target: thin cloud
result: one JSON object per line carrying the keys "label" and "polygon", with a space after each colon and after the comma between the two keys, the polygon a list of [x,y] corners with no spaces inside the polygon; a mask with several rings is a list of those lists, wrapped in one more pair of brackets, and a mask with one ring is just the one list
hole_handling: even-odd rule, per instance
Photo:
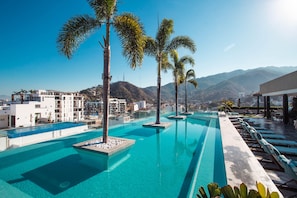
{"label": "thin cloud", "polygon": [[230,44],[224,48],[224,52],[228,52],[229,51],[237,45],[235,43],[231,43],[233,44]]}

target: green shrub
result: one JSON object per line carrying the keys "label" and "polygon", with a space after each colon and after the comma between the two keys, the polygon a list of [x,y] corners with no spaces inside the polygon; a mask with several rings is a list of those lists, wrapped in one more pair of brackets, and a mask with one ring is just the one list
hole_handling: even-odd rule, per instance
{"label": "green shrub", "polygon": [[[238,187],[236,186],[233,188],[229,185],[220,188],[217,183],[211,183],[207,185],[208,189],[209,197],[212,198],[218,198],[222,196],[222,195],[226,198],[279,198],[279,193],[275,192],[270,193],[268,188],[267,191],[265,187],[262,183],[258,182],[260,183],[256,182],[257,190],[252,189],[248,190],[247,186],[243,183]],[[199,192],[201,194],[197,194],[197,198],[208,198],[208,197],[203,187],[199,187]]]}

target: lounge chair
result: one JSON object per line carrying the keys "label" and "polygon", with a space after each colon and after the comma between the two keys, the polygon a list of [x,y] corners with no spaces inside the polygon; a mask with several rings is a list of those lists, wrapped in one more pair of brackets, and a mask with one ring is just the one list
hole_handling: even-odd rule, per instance
{"label": "lounge chair", "polygon": [[297,143],[296,141],[281,139],[265,138],[262,136],[264,135],[256,131],[253,131],[252,129],[251,133],[252,133],[254,138],[257,139],[258,143],[261,144],[259,141],[260,140],[265,139],[267,142],[273,145],[283,146],[292,147],[297,147]]}
{"label": "lounge chair", "polygon": [[297,147],[297,142],[292,140],[285,140],[273,139],[269,139],[265,138],[267,141],[268,142],[274,145],[284,146],[289,147]]}
{"label": "lounge chair", "polygon": [[263,132],[262,133],[257,130],[253,127],[249,126],[246,127],[249,132],[252,131],[254,131],[261,133],[264,138],[277,139],[286,139],[286,138],[285,136],[280,134],[276,134],[273,132],[271,131],[270,133],[269,131]]}
{"label": "lounge chair", "polygon": [[275,134],[275,132],[273,131],[265,131],[257,130],[259,133],[264,134]]}
{"label": "lounge chair", "polygon": [[258,129],[256,130],[262,133],[265,132],[263,133],[268,132],[266,133],[271,132],[275,132],[270,129]]}
{"label": "lounge chair", "polygon": [[283,139],[283,140],[287,138],[283,135],[279,134],[262,134],[263,138],[276,139]]}
{"label": "lounge chair", "polygon": [[261,133],[262,134],[275,134],[275,132],[270,130],[259,130],[258,128],[258,130],[252,126],[247,126],[247,130],[253,130]]}
{"label": "lounge chair", "polygon": [[278,146],[275,146],[282,154],[291,155],[297,156],[297,148],[293,147]]}
{"label": "lounge chair", "polygon": [[289,183],[293,181],[297,182],[297,162],[291,159],[289,159],[285,156],[281,154],[277,148],[270,144],[267,147],[270,153],[276,161],[283,169],[286,174],[292,179],[281,184],[277,184],[278,187],[285,188],[289,188],[296,191],[296,187],[291,187],[290,188]]}
{"label": "lounge chair", "polygon": [[267,132],[269,131],[263,132],[261,132],[263,133],[259,132],[259,130],[255,129],[256,128],[250,126],[246,126],[246,130],[249,132],[257,132],[262,134],[263,137],[267,137],[273,139],[286,139],[286,137],[285,136],[280,134],[276,134],[273,132]]}
{"label": "lounge chair", "polygon": [[259,133],[264,134],[275,134],[275,132],[271,130],[257,130]]}

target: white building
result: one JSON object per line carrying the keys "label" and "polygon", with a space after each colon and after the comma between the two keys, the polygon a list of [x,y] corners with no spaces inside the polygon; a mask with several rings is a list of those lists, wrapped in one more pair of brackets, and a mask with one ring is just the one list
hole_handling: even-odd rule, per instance
{"label": "white building", "polygon": [[[127,112],[127,106],[126,99],[109,98],[109,115],[117,115],[126,114]],[[96,102],[87,102],[85,105],[85,110],[88,115],[101,114],[103,113],[103,103],[102,101],[98,101]]]}
{"label": "white building", "polygon": [[146,109],[146,101],[139,101],[135,103],[138,105],[138,109]]}
{"label": "white building", "polygon": [[[165,104],[162,109],[163,109],[164,112],[175,112],[176,108],[175,110],[175,104]],[[178,104],[178,110],[177,108],[178,112],[184,112],[185,108],[185,106],[181,104]]]}
{"label": "white building", "polygon": [[132,103],[130,106],[130,110],[131,108],[132,112],[137,111],[139,111],[139,105],[137,103]]}
{"label": "white building", "polygon": [[[54,122],[75,121],[79,121],[84,119],[84,98],[78,93],[68,93],[55,91],[43,90],[37,90],[29,94],[23,93],[19,99],[11,101],[10,106],[2,106],[0,109],[0,128],[15,127],[22,127],[35,126],[36,123],[45,122]],[[14,100],[14,95],[12,97]]]}

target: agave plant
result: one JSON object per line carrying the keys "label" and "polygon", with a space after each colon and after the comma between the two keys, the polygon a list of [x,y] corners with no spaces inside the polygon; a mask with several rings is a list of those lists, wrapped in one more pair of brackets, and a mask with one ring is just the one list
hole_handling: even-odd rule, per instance
{"label": "agave plant", "polygon": [[[216,183],[212,183],[208,184],[208,188],[209,196],[210,198],[214,198],[221,197],[223,194],[223,197],[228,198],[279,198],[279,193],[275,192],[270,193],[269,189],[268,188],[266,189],[264,185],[262,183],[258,182],[256,184],[257,190],[252,189],[248,190],[247,186],[243,183],[238,187],[236,185],[233,189],[230,185],[227,185],[221,188]],[[199,192],[201,194],[197,194],[197,198],[208,198],[208,197],[203,187],[199,187]]]}

